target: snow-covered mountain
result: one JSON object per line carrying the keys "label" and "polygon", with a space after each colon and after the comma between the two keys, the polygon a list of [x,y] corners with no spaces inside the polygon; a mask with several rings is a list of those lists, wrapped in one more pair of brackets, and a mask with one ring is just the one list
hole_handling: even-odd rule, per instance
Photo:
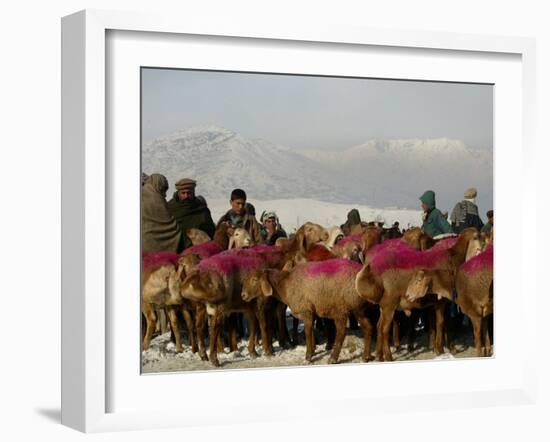
{"label": "snow-covered mountain", "polygon": [[198,192],[209,198],[228,198],[230,190],[239,187],[245,189],[250,197],[262,200],[307,198],[322,201],[368,205],[372,207],[397,207],[419,209],[418,197],[425,190],[430,189],[436,191],[438,206],[443,210],[450,210],[456,201],[460,200],[465,189],[473,186],[477,188],[481,211],[492,207],[492,151],[473,150],[460,141],[446,138],[426,140],[419,139],[401,140],[373,140],[341,151],[295,150],[260,139],[248,139],[235,132],[214,126],[185,129],[142,146],[143,172],[149,173],[158,172],[166,175],[171,186],[181,177],[192,177],[198,180]]}
{"label": "snow-covered mountain", "polygon": [[232,188],[243,188],[250,197],[269,199],[292,197],[312,198],[327,201],[343,201],[346,191],[327,179],[328,168],[322,164],[316,162],[313,168],[311,160],[293,150],[259,139],[247,139],[232,131],[217,127],[198,127],[179,131],[167,137],[156,140],[144,146],[142,151],[143,169],[145,173],[160,172],[166,176],[171,186],[181,177],[192,177],[198,181],[198,192],[208,197],[223,197],[228,199]]}

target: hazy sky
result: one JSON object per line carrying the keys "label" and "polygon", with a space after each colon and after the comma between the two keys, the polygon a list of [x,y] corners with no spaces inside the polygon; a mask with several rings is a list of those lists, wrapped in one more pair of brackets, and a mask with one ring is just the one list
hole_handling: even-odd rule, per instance
{"label": "hazy sky", "polygon": [[300,149],[342,149],[363,143],[372,138],[390,139],[447,137],[462,140],[470,147],[478,149],[492,149],[493,93],[492,86],[486,85],[340,78],[155,69],[142,69],[142,101],[143,143],[190,126],[203,125],[216,125],[235,131],[248,138],[261,138],[289,147]]}

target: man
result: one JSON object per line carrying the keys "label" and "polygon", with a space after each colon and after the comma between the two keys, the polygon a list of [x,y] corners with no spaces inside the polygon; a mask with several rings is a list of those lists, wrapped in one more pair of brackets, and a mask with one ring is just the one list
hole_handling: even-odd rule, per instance
{"label": "man", "polygon": [[241,189],[234,189],[231,194],[230,199],[230,203],[231,209],[224,214],[217,223],[216,227],[220,225],[223,222],[229,222],[232,227],[241,227],[248,231],[254,245],[260,244],[263,242],[260,230],[260,225],[255,217],[255,211],[254,207],[246,202],[247,197],[245,191]]}
{"label": "man", "polygon": [[190,239],[185,235],[189,228],[196,228],[203,231],[213,238],[215,230],[215,226],[205,200],[202,196],[195,196],[196,181],[188,178],[182,178],[176,184],[176,191],[173,195],[172,199],[168,202],[168,208],[184,235],[184,244],[185,248],[192,246]]}
{"label": "man", "polygon": [[174,218],[168,210],[165,197],[168,186],[168,181],[162,174],[152,174],[146,178],[142,187],[141,198],[141,213],[142,219],[141,230],[142,242],[141,240],[142,252],[149,252],[170,251],[178,253],[183,250],[182,232]]}
{"label": "man", "polygon": [[287,235],[286,233],[282,228],[279,223],[278,217],[275,212],[263,212],[261,217],[262,227],[261,232],[264,243],[268,245],[274,245],[277,239],[282,237],[286,239]]}
{"label": "man", "polygon": [[451,221],[454,232],[458,234],[468,227],[474,227],[479,230],[483,227],[483,223],[478,213],[478,208],[475,203],[475,199],[477,195],[477,189],[473,188],[469,188],[464,193],[464,199],[460,202],[456,204],[451,214]]}
{"label": "man", "polygon": [[351,209],[348,213],[346,222],[342,225],[340,227],[343,232],[346,236],[351,234],[354,226],[361,226],[361,220],[359,212],[357,209]]}
{"label": "man", "polygon": [[453,233],[453,229],[446,219],[443,216],[439,209],[436,208],[435,196],[435,192],[427,189],[420,198],[422,210],[424,211],[423,218],[422,230],[427,234],[433,238],[439,235],[449,233]]}
{"label": "man", "polygon": [[494,218],[494,214],[493,210],[489,210],[486,214],[488,219],[488,222],[482,227],[481,232],[489,235],[492,232],[493,228]]}

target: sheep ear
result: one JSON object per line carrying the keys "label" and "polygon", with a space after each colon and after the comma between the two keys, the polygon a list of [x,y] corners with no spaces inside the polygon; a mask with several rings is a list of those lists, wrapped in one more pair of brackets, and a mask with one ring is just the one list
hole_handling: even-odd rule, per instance
{"label": "sheep ear", "polygon": [[228,250],[232,249],[235,243],[235,241],[233,237],[231,236],[229,240],[228,249]]}
{"label": "sheep ear", "polygon": [[269,282],[266,274],[265,277],[262,278],[260,282],[261,290],[264,296],[269,297],[267,296],[272,296],[273,292],[273,290],[272,286]]}

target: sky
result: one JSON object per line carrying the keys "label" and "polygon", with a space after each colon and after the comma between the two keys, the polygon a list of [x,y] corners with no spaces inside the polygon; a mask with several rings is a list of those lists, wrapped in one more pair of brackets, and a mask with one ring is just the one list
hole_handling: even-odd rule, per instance
{"label": "sky", "polygon": [[361,144],[371,139],[450,138],[461,140],[473,149],[493,150],[493,89],[491,85],[326,77],[179,70],[144,68],[142,72],[142,135],[144,144],[187,127],[211,125],[221,126],[239,133],[248,138],[261,138],[290,148],[305,149],[338,150]]}

